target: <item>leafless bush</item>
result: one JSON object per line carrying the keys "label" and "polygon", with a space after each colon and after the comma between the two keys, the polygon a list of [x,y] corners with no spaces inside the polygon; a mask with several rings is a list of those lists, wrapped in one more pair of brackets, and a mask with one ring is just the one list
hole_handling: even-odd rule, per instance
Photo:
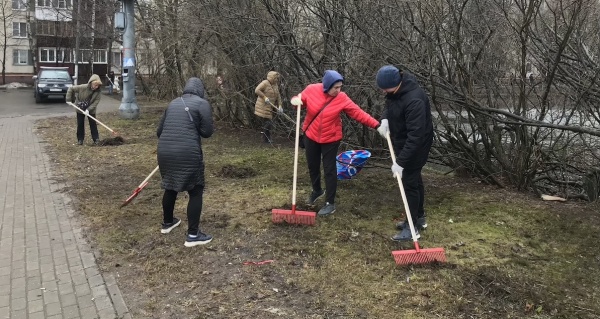
{"label": "leafless bush", "polygon": [[[592,0],[542,1],[468,0],[460,2],[436,0],[414,2],[396,1],[288,0],[219,0],[190,1],[158,0],[144,6],[152,6],[142,24],[156,44],[155,73],[151,73],[153,92],[159,96],[177,95],[186,78],[193,75],[204,78],[219,119],[238,125],[255,125],[253,116],[254,88],[270,70],[276,70],[283,75],[282,92],[285,99],[299,92],[307,83],[318,82],[325,69],[336,69],[346,77],[345,91],[367,111],[377,117],[382,107],[383,99],[374,85],[374,75],[381,65],[391,63],[414,73],[429,92],[435,110],[436,140],[431,159],[467,173],[491,184],[516,186],[520,189],[580,198],[598,198],[586,186],[598,165],[599,112],[600,92],[598,88],[600,46],[598,8]],[[353,146],[381,150],[381,138],[352,121],[345,121],[345,141]],[[214,83],[215,76],[223,76],[223,86]],[[281,131],[290,129],[290,125],[280,125]]]}

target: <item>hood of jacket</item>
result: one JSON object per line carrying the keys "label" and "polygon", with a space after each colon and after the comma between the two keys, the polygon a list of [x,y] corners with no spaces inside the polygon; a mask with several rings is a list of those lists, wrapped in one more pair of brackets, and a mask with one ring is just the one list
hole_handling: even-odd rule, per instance
{"label": "hood of jacket", "polygon": [[204,98],[204,96],[205,90],[204,85],[201,79],[194,77],[193,77],[187,80],[185,87],[183,91],[183,94],[191,94],[199,96],[200,98]]}
{"label": "hood of jacket", "polygon": [[96,74],[92,74],[92,75],[88,81],[87,83],[90,84],[92,82],[97,81],[101,82],[101,81],[100,77]]}
{"label": "hood of jacket", "polygon": [[322,79],[323,89],[323,90],[326,94],[336,82],[343,82],[344,80],[343,76],[336,71],[334,70],[326,70]]}
{"label": "hood of jacket", "polygon": [[[98,82],[102,83],[102,82],[100,78],[97,74],[92,74],[92,75],[88,81],[87,84],[90,89],[91,89],[91,83],[94,82]],[[95,90],[91,90],[93,91],[97,91],[101,89],[102,85],[102,84]]]}
{"label": "hood of jacket", "polygon": [[269,71],[267,75],[267,80],[272,84],[276,84],[278,81],[279,77],[279,73],[275,71]]}

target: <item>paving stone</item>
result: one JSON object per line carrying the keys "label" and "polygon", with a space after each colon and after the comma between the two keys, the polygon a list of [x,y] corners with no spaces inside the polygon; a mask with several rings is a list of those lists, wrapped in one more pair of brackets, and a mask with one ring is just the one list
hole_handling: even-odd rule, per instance
{"label": "paving stone", "polygon": [[43,312],[44,308],[44,305],[43,300],[39,299],[37,300],[28,301],[27,305],[27,309],[29,313]]}
{"label": "paving stone", "polygon": [[[0,288],[0,310],[0,319],[21,319],[120,318],[127,319],[131,318],[117,285],[112,276],[100,273],[90,246],[83,234],[69,194],[63,191],[67,184],[54,182],[58,167],[53,167],[33,127],[34,117],[0,118],[0,171],[11,174],[0,174],[0,193],[4,194],[0,200],[0,220],[2,224],[0,234]],[[33,191],[37,196],[29,196]],[[103,278],[111,278],[106,283]]]}
{"label": "paving stone", "polygon": [[28,319],[44,319],[46,318],[44,313],[43,311],[41,312],[30,313]]}

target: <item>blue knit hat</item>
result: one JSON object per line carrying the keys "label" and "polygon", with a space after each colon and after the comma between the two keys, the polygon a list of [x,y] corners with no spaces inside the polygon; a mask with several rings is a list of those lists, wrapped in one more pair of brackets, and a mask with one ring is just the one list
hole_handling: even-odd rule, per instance
{"label": "blue knit hat", "polygon": [[379,69],[376,76],[376,80],[377,84],[380,89],[386,89],[395,87],[400,84],[402,79],[399,69],[392,65],[385,65]]}
{"label": "blue knit hat", "polygon": [[324,92],[328,92],[331,88],[337,82],[343,82],[344,80],[343,76],[336,71],[334,70],[326,70],[322,79],[323,89]]}

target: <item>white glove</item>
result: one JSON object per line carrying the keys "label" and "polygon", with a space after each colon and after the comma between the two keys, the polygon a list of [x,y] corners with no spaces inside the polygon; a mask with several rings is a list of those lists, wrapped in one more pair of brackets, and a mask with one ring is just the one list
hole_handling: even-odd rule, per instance
{"label": "white glove", "polygon": [[86,109],[84,112],[84,113],[87,117],[89,114],[89,109]]}
{"label": "white glove", "polygon": [[279,114],[283,114],[283,108],[280,106],[277,111]]}
{"label": "white glove", "polygon": [[303,104],[301,98],[301,93],[299,93],[299,94],[291,98],[291,104],[297,106],[301,106]]}
{"label": "white glove", "polygon": [[404,168],[398,165],[395,161],[391,168],[391,169],[395,178],[397,174],[400,178],[402,178],[403,169]]}
{"label": "white glove", "polygon": [[269,104],[270,102],[269,98],[267,97],[265,97],[264,100],[266,104]]}
{"label": "white glove", "polygon": [[387,133],[389,133],[389,127],[388,120],[386,119],[382,119],[380,125],[377,129],[378,132],[384,139],[387,138]]}

